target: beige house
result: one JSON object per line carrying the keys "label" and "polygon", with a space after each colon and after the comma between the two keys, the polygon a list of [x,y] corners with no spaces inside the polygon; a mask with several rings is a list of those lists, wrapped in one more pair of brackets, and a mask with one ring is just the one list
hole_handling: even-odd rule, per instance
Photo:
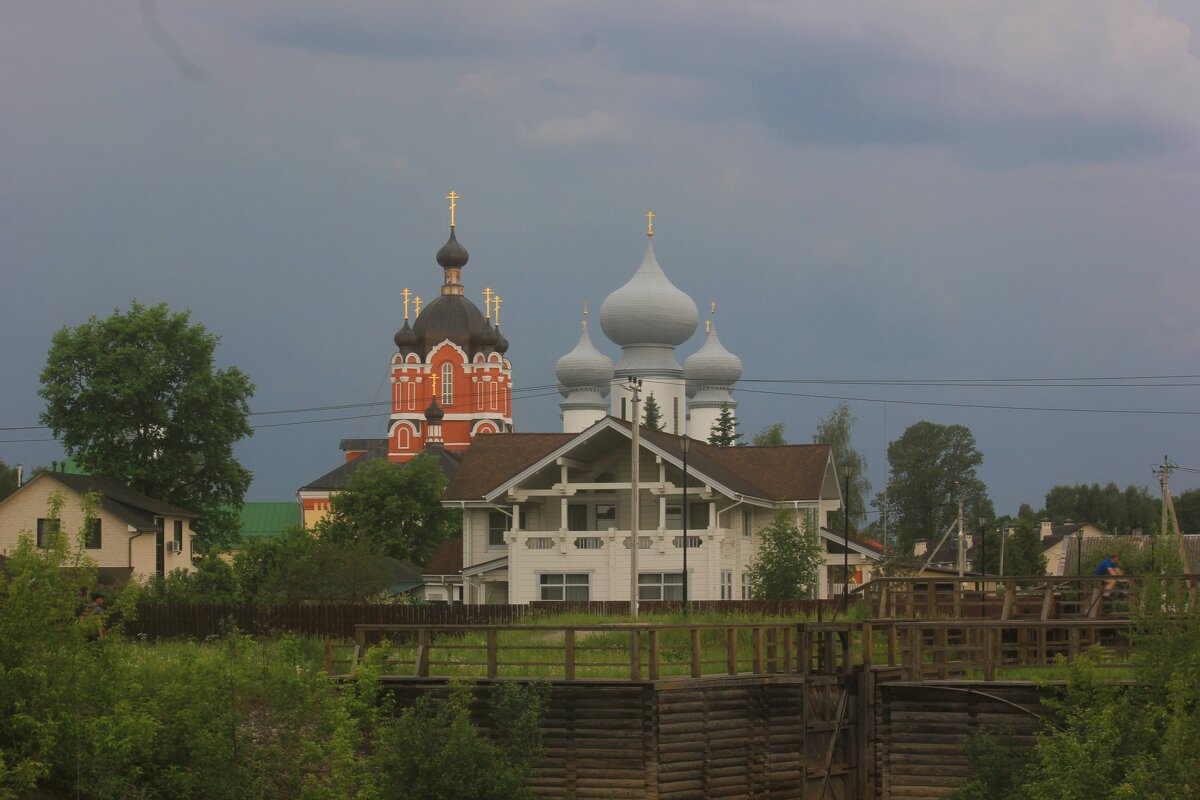
{"label": "beige house", "polygon": [[[463,511],[463,600],[468,604],[628,600],[631,582],[631,424],[608,416],[580,433],[498,434],[477,438],[445,491],[443,503]],[[804,530],[821,530],[829,513],[843,504],[830,448],[825,445],[719,448],[691,439],[688,455],[687,536],[689,598],[697,601],[748,598],[748,569],[758,552],[759,532],[784,508]],[[678,436],[646,429],[641,430],[638,509],[639,595],[641,600],[681,599],[683,583],[683,455]],[[821,596],[828,592],[828,572],[820,570]],[[841,549],[826,561],[842,564]]]}
{"label": "beige house", "polygon": [[[1083,540],[1096,539],[1105,536],[1104,532],[1093,524],[1086,522],[1074,523],[1070,522],[1054,525],[1048,519],[1041,522],[1039,531],[1043,554],[1046,559],[1048,575],[1065,575],[1069,564],[1076,563],[1072,559],[1078,558],[1081,547],[1087,550]],[[1093,563],[1088,570],[1095,569]]]}
{"label": "beige house", "polygon": [[16,546],[20,535],[27,532],[40,544],[54,523],[47,517],[50,497],[57,492],[65,501],[61,514],[61,524],[68,535],[75,536],[84,525],[82,502],[85,494],[96,493],[101,497],[98,517],[85,537],[83,553],[99,565],[102,582],[111,583],[132,577],[142,579],[176,569],[193,570],[191,522],[197,515],[137,493],[113,478],[44,471],[0,502],[0,555],[8,556]]}

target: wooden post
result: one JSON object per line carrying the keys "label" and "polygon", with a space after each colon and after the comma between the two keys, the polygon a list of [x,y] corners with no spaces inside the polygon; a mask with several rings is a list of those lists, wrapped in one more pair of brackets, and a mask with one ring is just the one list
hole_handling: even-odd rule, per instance
{"label": "wooden post", "polygon": [[486,646],[487,650],[486,657],[486,674],[489,679],[494,679],[498,673],[497,655],[498,657],[498,631],[494,628],[489,628],[486,632]]}
{"label": "wooden post", "polygon": [[778,661],[776,628],[773,626],[766,629],[765,633],[766,639],[766,672],[773,674],[778,672]]}
{"label": "wooden post", "polygon": [[641,649],[640,630],[636,628],[630,631],[631,638],[630,645],[630,679],[634,681],[641,681]]}
{"label": "wooden post", "polygon": [[1005,595],[1000,620],[1008,620],[1012,618],[1015,611],[1016,603],[1016,585],[1015,581],[1005,580]]}
{"label": "wooden post", "polygon": [[764,645],[763,628],[757,625],[752,628],[753,656],[753,672],[760,675],[763,671],[764,661]]}
{"label": "wooden post", "polygon": [[649,652],[648,678],[653,681],[657,680],[661,677],[660,644],[660,632],[658,628],[651,628],[649,631]]}
{"label": "wooden post", "polygon": [[738,674],[737,639],[737,630],[734,628],[726,628],[726,635],[727,663],[727,674],[734,675]]}
{"label": "wooden post", "polygon": [[806,676],[811,673],[812,663],[812,659],[810,635],[808,630],[802,622],[797,630],[798,661],[797,668],[797,672],[802,675]]}
{"label": "wooden post", "polygon": [[1048,584],[1044,591],[1041,613],[1041,621],[1048,621],[1051,617],[1053,613],[1054,603],[1054,588]]}
{"label": "wooden post", "polygon": [[690,631],[690,657],[691,675],[698,678],[702,676],[702,649],[701,632],[699,628],[692,628]]}
{"label": "wooden post", "polygon": [[575,658],[576,632],[574,628],[569,628],[564,631],[564,676],[565,680],[574,680],[576,671]]}
{"label": "wooden post", "polygon": [[897,665],[898,637],[898,630],[894,621],[888,624],[887,642],[888,646],[888,666],[893,667]]}
{"label": "wooden post", "polygon": [[793,653],[793,628],[789,626],[782,629],[784,642],[783,646],[784,658],[784,664],[783,671],[790,674],[795,671],[793,667],[794,666]]}
{"label": "wooden post", "polygon": [[872,623],[865,621],[862,625],[862,663],[865,671],[870,671],[873,663],[873,630]]}
{"label": "wooden post", "polygon": [[418,633],[418,643],[415,661],[415,668],[414,672],[417,677],[429,677],[429,652],[431,640],[430,631],[426,628],[422,628]]}
{"label": "wooden post", "polygon": [[326,638],[325,643],[324,668],[327,675],[333,675],[333,670],[334,648],[332,639]]}
{"label": "wooden post", "polygon": [[1080,631],[1078,627],[1072,626],[1069,630],[1069,656],[1071,660],[1077,659],[1080,654]]}
{"label": "wooden post", "polygon": [[909,657],[910,663],[908,680],[921,680],[923,677],[923,635],[921,630],[917,627],[909,628]]}
{"label": "wooden post", "polygon": [[[993,658],[993,629],[985,627],[982,631],[983,653],[983,662],[984,680],[991,681],[995,680],[995,664]],[[999,628],[995,630],[999,633]]]}
{"label": "wooden post", "polygon": [[957,619],[961,619],[962,615],[962,600],[963,586],[961,580],[955,580],[953,584],[953,616]]}
{"label": "wooden post", "polygon": [[948,661],[948,630],[942,626],[934,630],[934,660],[936,667],[938,677],[943,679],[947,678],[949,674]]}

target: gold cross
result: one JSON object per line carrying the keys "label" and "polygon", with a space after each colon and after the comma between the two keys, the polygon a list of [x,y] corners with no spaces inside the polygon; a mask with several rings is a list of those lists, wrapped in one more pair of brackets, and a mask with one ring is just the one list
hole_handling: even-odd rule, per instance
{"label": "gold cross", "polygon": [[[706,321],[706,334],[711,333],[712,327],[712,319]],[[716,307],[716,301],[712,301],[710,304],[710,314],[715,315]]]}
{"label": "gold cross", "polygon": [[404,318],[407,322],[409,318],[409,311],[410,295],[412,294],[406,286],[401,293],[404,299]]}
{"label": "gold cross", "polygon": [[494,294],[490,287],[486,287],[482,293],[485,297],[485,319],[490,320],[491,299]]}
{"label": "gold cross", "polygon": [[422,299],[418,296],[414,296],[413,302],[415,306],[414,311],[414,316],[419,316],[421,308],[422,303]]}
{"label": "gold cross", "polygon": [[430,378],[432,386],[432,391],[431,398],[436,400],[438,376],[435,372]]}
{"label": "gold cross", "polygon": [[652,238],[654,234],[653,231],[653,218],[655,215],[653,211],[647,211],[646,216],[648,221],[647,230],[647,235]]}
{"label": "gold cross", "polygon": [[450,225],[453,229],[456,225],[455,220],[456,200],[461,198],[452,189],[445,199],[451,200],[449,208],[450,212]]}
{"label": "gold cross", "polygon": [[500,314],[500,307],[502,299],[497,293],[492,300],[494,304],[494,311],[495,317],[494,324],[498,329],[500,324],[499,318]]}

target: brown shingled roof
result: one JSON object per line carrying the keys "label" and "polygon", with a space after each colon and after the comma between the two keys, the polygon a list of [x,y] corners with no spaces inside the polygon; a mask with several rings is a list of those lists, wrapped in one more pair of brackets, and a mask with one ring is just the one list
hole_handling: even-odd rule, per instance
{"label": "brown shingled roof", "polygon": [[457,472],[452,478],[443,495],[444,500],[480,500],[490,491],[574,438],[577,434],[555,433],[498,433],[475,437],[470,448],[463,456]]}
{"label": "brown shingled roof", "polygon": [[452,537],[442,541],[422,569],[422,573],[426,575],[453,575],[461,573],[463,566],[463,537]]}
{"label": "brown shingled roof", "polygon": [[[693,439],[688,456],[689,471],[719,484],[736,493],[774,501],[820,498],[830,452],[829,445],[792,445],[773,447],[756,446],[721,448]],[[581,435],[560,433],[514,434],[478,436],[463,458],[459,469],[444,494],[444,500],[479,500],[505,482]],[[677,435],[642,428],[641,435],[646,442],[678,458],[682,458]],[[610,421],[629,430],[630,423],[608,416]]]}

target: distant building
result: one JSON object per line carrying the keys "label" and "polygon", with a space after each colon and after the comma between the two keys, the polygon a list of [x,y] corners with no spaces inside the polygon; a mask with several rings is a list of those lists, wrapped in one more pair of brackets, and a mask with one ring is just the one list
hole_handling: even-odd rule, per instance
{"label": "distant building", "polygon": [[21,533],[28,531],[40,546],[52,529],[53,521],[47,517],[49,498],[56,492],[64,496],[61,524],[68,535],[74,537],[84,525],[82,503],[84,495],[96,492],[101,498],[98,515],[84,542],[84,554],[97,563],[102,583],[114,583],[131,578],[143,579],[178,569],[192,572],[193,534],[190,524],[199,515],[133,491],[115,478],[49,471],[38,475],[0,502],[0,555],[10,555]]}

